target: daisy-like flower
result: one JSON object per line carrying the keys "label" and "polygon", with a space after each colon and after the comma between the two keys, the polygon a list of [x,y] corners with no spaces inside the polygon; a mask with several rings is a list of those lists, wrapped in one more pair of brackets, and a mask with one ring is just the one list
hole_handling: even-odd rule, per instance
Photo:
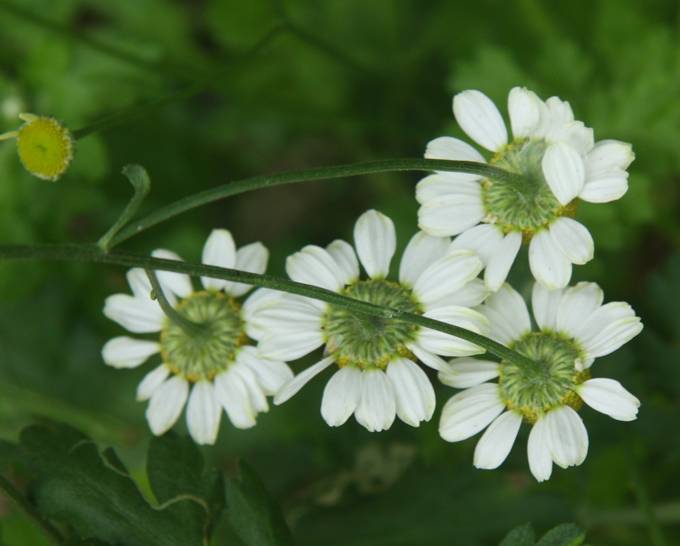
{"label": "daisy-like flower", "polygon": [[[353,413],[358,422],[370,431],[380,431],[390,428],[396,416],[411,426],[430,419],[435,408],[435,394],[427,375],[416,363],[417,359],[436,370],[447,364],[440,356],[461,356],[482,353],[483,349],[465,340],[400,321],[353,313],[344,308],[289,294],[260,290],[244,306],[250,336],[259,340],[260,351],[271,358],[290,361],[301,357],[324,345],[324,357],[317,363],[301,372],[277,393],[273,403],[280,404],[291,398],[312,378],[335,363],[339,368],[326,384],[321,407],[322,416],[330,426],[341,426]],[[481,260],[470,250],[450,250],[450,240],[419,232],[410,240],[401,260],[398,281],[387,280],[391,261],[396,249],[396,236],[393,222],[383,214],[371,209],[358,219],[354,228],[355,249],[346,241],[336,240],[326,247],[307,246],[287,259],[286,271],[294,281],[318,286],[360,300],[412,313],[420,314],[481,333],[487,332],[488,321],[482,314],[469,308],[480,304],[487,294],[482,281],[476,278],[482,267]],[[369,277],[361,279],[359,261]]]}
{"label": "daisy-like flower", "polygon": [[[153,434],[160,435],[173,426],[187,404],[186,421],[191,436],[198,444],[213,444],[216,440],[223,408],[236,428],[254,427],[257,413],[269,411],[266,396],[272,395],[294,375],[284,362],[262,356],[247,335],[248,324],[238,299],[252,287],[244,284],[206,277],[200,278],[204,289],[196,291],[188,275],[158,271],[157,276],[163,293],[176,312],[199,326],[199,332],[189,332],[170,317],[166,317],[158,303],[150,298],[151,284],[143,269],[131,269],[126,276],[133,294],[115,294],[106,299],[104,314],[134,334],[154,334],[155,339],[116,337],[107,342],[102,351],[104,361],[115,368],[136,368],[152,356],[160,352],[162,363],[144,377],[137,390],[137,400],[150,402],[145,413]],[[265,271],[268,259],[268,250],[259,242],[236,249],[230,231],[214,230],[204,244],[202,260],[204,264],[261,273]],[[180,261],[179,256],[167,250],[156,250],[152,256]]]}
{"label": "daisy-like flower", "polygon": [[[620,199],[628,189],[628,167],[634,158],[631,145],[615,140],[594,141],[592,129],[575,120],[569,103],[553,96],[544,101],[527,89],[516,87],[509,92],[508,108],[513,138],[510,142],[502,116],[492,101],[478,90],[466,90],[453,98],[453,111],[458,124],[473,141],[493,154],[488,163],[520,175],[521,184],[460,173],[438,172],[420,180],[415,195],[421,206],[418,214],[420,228],[430,234],[440,236],[457,236],[456,243],[462,248],[474,248],[484,260],[486,285],[494,292],[504,283],[523,241],[529,241],[529,263],[534,277],[549,288],[564,288],[569,283],[573,264],[583,264],[592,259],[594,251],[593,240],[587,228],[572,218],[578,199],[594,203],[604,203]],[[451,137],[440,137],[428,143],[425,158],[487,162],[481,153],[465,142]]]}
{"label": "daisy-like flower", "polygon": [[[580,283],[570,288],[551,291],[536,282],[532,296],[533,313],[538,329],[532,330],[529,312],[521,296],[506,284],[479,308],[492,324],[490,337],[533,360],[536,366],[522,366],[505,360],[499,363],[468,358],[454,359],[439,374],[440,381],[448,385],[466,390],[453,396],[442,410],[439,433],[447,441],[455,442],[467,439],[488,426],[475,448],[474,464],[477,468],[494,469],[503,463],[510,451],[523,420],[532,425],[528,441],[528,458],[531,471],[538,481],[546,480],[551,476],[553,462],[563,468],[582,464],[587,454],[589,437],[578,412],[584,402],[594,409],[622,422],[636,419],[640,402],[614,379],[591,378],[590,368],[595,358],[610,354],[642,331],[641,321],[626,302],[611,302],[603,305],[603,293],[596,283]],[[498,383],[487,382],[497,377]]]}

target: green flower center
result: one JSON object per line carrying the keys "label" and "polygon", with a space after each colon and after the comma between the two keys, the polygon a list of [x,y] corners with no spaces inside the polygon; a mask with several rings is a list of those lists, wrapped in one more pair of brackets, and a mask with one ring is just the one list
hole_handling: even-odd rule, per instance
{"label": "green flower center", "polygon": [[176,310],[190,320],[202,326],[201,332],[192,335],[173,321],[166,319],[160,335],[161,354],[163,361],[175,374],[180,375],[193,382],[204,379],[211,380],[219,373],[225,370],[235,361],[239,348],[247,342],[243,321],[239,304],[233,299],[221,292],[211,291],[200,291],[192,294],[177,305]]}
{"label": "green flower center", "polygon": [[55,181],[66,171],[73,157],[73,140],[68,130],[52,118],[47,117],[29,116],[29,120],[19,129],[17,137],[17,148],[20,159],[25,168],[33,175],[48,180]]}
{"label": "green flower center", "polygon": [[487,222],[499,225],[504,232],[521,231],[529,236],[548,225],[558,217],[568,212],[567,208],[562,206],[552,193],[544,177],[542,167],[542,159],[548,145],[544,140],[518,139],[504,147],[490,160],[490,164],[521,175],[525,184],[516,185],[501,181],[486,179],[482,181],[482,199]]}
{"label": "green flower center", "polygon": [[542,331],[529,333],[512,344],[511,348],[536,362],[537,366],[530,368],[503,361],[500,368],[499,387],[501,397],[509,408],[522,414],[526,420],[533,423],[543,414],[557,407],[568,405],[578,410],[582,402],[574,389],[589,377],[589,372],[576,370],[576,361],[584,358],[583,350],[573,340],[555,332]]}
{"label": "green flower center", "polygon": [[[396,358],[411,355],[406,345],[415,340],[419,327],[402,321],[397,321],[386,318],[365,315],[330,305],[323,320],[323,329],[329,354],[333,355],[338,365],[342,367],[348,365],[355,366],[363,370],[374,368],[385,369],[390,362]],[[397,283],[384,280],[362,280],[347,286],[341,293],[349,297],[411,313],[419,313],[423,311],[411,290]]]}

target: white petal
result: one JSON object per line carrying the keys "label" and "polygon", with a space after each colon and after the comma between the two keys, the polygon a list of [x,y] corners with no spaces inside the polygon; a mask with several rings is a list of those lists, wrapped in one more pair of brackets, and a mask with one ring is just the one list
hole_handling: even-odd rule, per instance
{"label": "white petal", "polygon": [[548,480],[552,473],[552,456],[550,451],[549,434],[548,428],[545,419],[539,419],[533,426],[529,435],[527,448],[530,470],[537,481],[542,482]]}
{"label": "white petal", "polygon": [[484,282],[480,279],[472,279],[461,288],[453,293],[446,296],[438,302],[437,306],[444,306],[455,305],[472,308],[481,304],[489,296],[489,291],[486,287]]}
{"label": "white petal", "polygon": [[568,335],[573,336],[580,331],[580,328],[584,321],[588,319],[594,311],[602,305],[604,295],[600,287],[595,283],[590,283],[582,282],[563,291],[558,305],[556,319],[553,328]]}
{"label": "white petal", "polygon": [[411,239],[407,245],[402,256],[399,271],[399,282],[407,286],[413,286],[416,281],[423,271],[430,265],[445,255],[450,244],[450,240],[445,237],[433,237],[419,230]]}
{"label": "white petal", "polygon": [[494,420],[484,433],[477,444],[474,453],[474,467],[481,469],[494,469],[500,466],[506,459],[513,445],[522,422],[522,416],[512,411],[506,411]]}
{"label": "white petal", "polygon": [[565,406],[551,411],[544,417],[548,429],[550,450],[554,462],[563,468],[580,465],[585,459],[588,449],[588,437],[586,429],[580,416],[569,406]]}
{"label": "white petal", "polygon": [[521,246],[522,240],[522,234],[519,232],[511,232],[503,238],[502,242],[495,246],[493,255],[489,259],[486,267],[484,279],[487,286],[491,291],[497,291],[503,284],[507,277]]}
{"label": "white petal", "polygon": [[419,344],[413,342],[408,344],[407,343],[407,348],[424,364],[433,369],[440,370],[444,368],[447,364],[445,360],[420,346]]}
{"label": "white petal", "polygon": [[371,278],[383,278],[387,276],[391,260],[396,248],[396,233],[393,221],[385,215],[375,210],[369,210],[360,216],[354,226],[354,241],[360,261],[366,271]]}
{"label": "white petal", "polygon": [[493,225],[489,224],[482,224],[465,231],[455,238],[451,245],[451,249],[466,249],[475,251],[486,265],[495,255],[498,245],[502,243],[504,237],[500,229]]}
{"label": "white petal", "polygon": [[327,251],[336,263],[342,276],[342,279],[345,285],[349,284],[357,280],[360,274],[358,261],[354,249],[350,244],[343,240],[338,239],[329,244],[326,248]]}
{"label": "white petal", "polygon": [[[424,156],[429,159],[434,159],[471,161],[485,163],[484,157],[474,148],[467,143],[456,138],[443,136],[428,142]],[[471,181],[480,179],[479,175],[449,171],[436,171],[440,174],[456,181]]]}
{"label": "white petal", "polygon": [[284,384],[293,379],[294,374],[286,363],[278,360],[269,359],[259,354],[256,348],[251,346],[245,346],[238,352],[237,361],[243,365],[247,366],[256,376],[258,384],[266,395],[274,395]]}
{"label": "white petal", "polygon": [[[263,274],[266,270],[269,257],[269,251],[261,242],[256,242],[239,248],[236,253],[235,264],[235,269],[259,274]],[[247,292],[252,288],[252,285],[241,283],[237,283],[226,281],[224,288],[225,291],[235,297],[239,297]]]}
{"label": "white petal", "polygon": [[581,385],[578,390],[578,394],[590,407],[615,419],[622,421],[631,421],[637,418],[638,409],[640,405],[640,401],[623,387],[619,382],[611,379],[603,378],[589,379]]}
{"label": "white petal", "polygon": [[454,96],[453,103],[454,116],[465,133],[478,144],[491,151],[496,151],[507,143],[507,131],[502,116],[492,101],[485,95],[477,90],[466,90]]}
{"label": "white petal", "polygon": [[635,158],[631,144],[615,140],[603,140],[597,142],[589,152],[586,157],[586,170],[587,180],[591,180],[609,177],[613,173],[621,172],[626,170]]}
{"label": "white petal", "polygon": [[570,218],[565,217],[561,217],[551,224],[549,228],[550,236],[557,246],[561,249],[563,253],[572,263],[581,265],[586,263],[592,259],[594,254],[594,242],[590,233],[587,228],[580,223]]}
{"label": "white petal", "polygon": [[144,362],[151,356],[159,352],[159,343],[157,342],[136,339],[124,336],[110,339],[104,346],[102,350],[102,356],[105,363],[116,368],[134,368],[140,365]]}
{"label": "white petal", "polygon": [[455,178],[460,175],[457,173],[438,173],[427,176],[420,180],[416,186],[416,200],[423,205],[432,202],[437,202],[447,198],[457,196],[461,198],[477,198],[481,199],[481,187],[479,181]]}
{"label": "white petal", "polygon": [[481,189],[477,195],[452,194],[425,203],[418,209],[418,227],[430,235],[443,237],[458,234],[476,225],[484,218],[485,214],[481,198]]}
{"label": "white petal", "polygon": [[582,200],[593,203],[604,203],[614,201],[620,199],[628,191],[628,174],[622,171],[609,175],[609,176],[596,179],[588,180],[585,185],[579,196]]}
{"label": "white petal", "polygon": [[153,392],[146,411],[146,417],[153,435],[162,435],[174,425],[182,411],[186,402],[189,390],[187,381],[178,376],[174,376],[163,383]]}
{"label": "white petal", "polygon": [[[232,235],[228,230],[222,229],[216,229],[211,232],[204,245],[202,253],[202,264],[226,268],[234,268],[236,257],[236,247]],[[202,284],[207,289],[221,290],[226,286],[228,281],[221,279],[206,277],[201,277]]]}
{"label": "white petal", "polygon": [[479,311],[489,319],[491,326],[491,337],[506,345],[513,341],[518,339],[531,330],[531,322],[527,307],[522,296],[509,285],[505,284],[499,291],[491,295],[486,301],[484,305],[480,306]]}
{"label": "white petal", "polygon": [[286,271],[291,279],[303,283],[321,287],[338,292],[343,286],[343,278],[338,268],[337,264],[326,250],[317,246],[312,245],[308,245],[301,250],[288,257],[286,261]]}
{"label": "white petal", "polygon": [[539,123],[540,119],[540,99],[533,92],[521,87],[514,87],[510,92],[508,98],[508,108],[513,136],[516,138],[529,136]]}
{"label": "white petal", "polygon": [[216,376],[214,380],[214,391],[216,399],[220,403],[227,413],[230,420],[234,426],[240,429],[250,428],[256,424],[256,411],[253,406],[246,387],[241,378],[230,369]]}
{"label": "white petal", "polygon": [[471,358],[458,358],[452,360],[443,368],[439,372],[438,377],[441,382],[447,385],[460,389],[464,389],[479,385],[499,376],[499,366],[497,362],[482,360]]}
{"label": "white petal", "polygon": [[396,401],[396,409],[398,417],[404,422],[417,428],[422,421],[429,421],[434,413],[435,405],[435,395],[433,387],[424,371],[415,363],[405,358],[401,358],[391,362],[387,365],[386,373],[392,384]]}
{"label": "white petal", "polygon": [[121,325],[129,331],[135,333],[151,333],[160,331],[165,317],[159,305],[151,299],[144,300],[125,294],[115,294],[106,299],[103,312],[105,316]]}
{"label": "white petal", "polygon": [[531,272],[536,279],[550,289],[563,288],[569,283],[572,268],[571,263],[561,250],[553,241],[548,231],[544,230],[535,234],[532,239],[529,248],[529,261]]}
{"label": "white petal", "polygon": [[323,418],[329,426],[335,427],[344,424],[356,409],[360,400],[361,390],[362,372],[357,368],[353,366],[345,366],[337,371],[326,384],[323,395],[321,409],[321,413]]}
{"label": "white petal", "polygon": [[334,362],[333,357],[328,357],[307,368],[297,375],[290,381],[283,386],[276,395],[274,399],[274,404],[279,405],[285,402],[293,396],[309,381],[318,374],[330,366]]}
{"label": "white petal", "polygon": [[[143,301],[151,299],[152,286],[146,272],[141,268],[133,268],[127,272],[126,276],[130,287],[135,297]],[[175,297],[171,293],[168,297]]]}
{"label": "white petal", "polygon": [[370,369],[362,372],[361,397],[355,415],[357,422],[371,432],[376,432],[386,430],[390,428],[395,418],[396,410],[395,394],[391,383],[383,371],[375,369]]}
{"label": "white petal", "polygon": [[495,419],[504,410],[504,405],[498,394],[498,385],[486,383],[466,390],[453,396],[445,405],[442,411],[439,429],[439,433],[444,440],[451,442],[462,441],[474,435],[483,429]]}
{"label": "white petal", "polygon": [[161,364],[153,370],[145,375],[145,376],[138,386],[136,397],[138,401],[146,401],[152,396],[155,391],[166,379],[170,375],[170,370],[165,364]]}
{"label": "white petal", "polygon": [[[194,291],[189,276],[185,274],[166,271],[156,271],[157,277],[161,286],[166,292],[169,291],[181,298],[187,297]],[[175,253],[164,249],[157,249],[152,252],[152,257],[177,261],[182,261],[181,257]]]}
{"label": "white petal", "polygon": [[576,338],[580,341],[590,356],[595,357],[604,356],[614,351],[638,334],[642,329],[641,321],[635,314],[634,310],[626,302],[611,302],[600,307],[588,317],[574,334]]}
{"label": "white petal", "polygon": [[256,412],[267,412],[269,408],[265,393],[258,383],[257,377],[253,371],[248,366],[244,364],[242,360],[237,360],[235,364],[233,364],[230,370],[241,379],[247,391],[251,403]]}
{"label": "white petal", "polygon": [[187,412],[186,416],[189,433],[197,444],[202,445],[206,444],[210,445],[214,444],[218,433],[222,409],[218,402],[211,382],[203,380],[196,383],[192,388],[187,407]]}
{"label": "white petal", "polygon": [[560,303],[564,290],[562,289],[548,289],[543,284],[536,282],[533,287],[532,300],[533,315],[540,329],[544,329],[555,330],[557,326],[557,315]]}
{"label": "white petal", "polygon": [[440,299],[456,292],[478,275],[484,265],[475,253],[465,250],[456,250],[431,264],[416,280],[413,290],[415,297],[428,308],[437,303]]}
{"label": "white petal", "polygon": [[276,334],[270,334],[262,338],[258,346],[259,351],[267,358],[286,361],[294,360],[303,356],[311,352],[321,346],[325,342],[321,330],[311,330],[313,331],[289,332],[283,332]]}
{"label": "white petal", "polygon": [[585,169],[582,157],[575,149],[568,145],[560,142],[552,144],[548,147],[542,160],[542,169],[547,183],[555,196],[562,205],[566,205],[579,195],[585,183]]}
{"label": "white petal", "polygon": [[[435,330],[427,328],[421,328],[417,342],[421,346],[427,351],[444,356],[468,356],[483,353],[484,349],[466,340]],[[486,335],[489,327],[487,319],[480,313],[474,310],[458,306],[448,306],[433,309],[426,312],[424,316],[440,321]]]}

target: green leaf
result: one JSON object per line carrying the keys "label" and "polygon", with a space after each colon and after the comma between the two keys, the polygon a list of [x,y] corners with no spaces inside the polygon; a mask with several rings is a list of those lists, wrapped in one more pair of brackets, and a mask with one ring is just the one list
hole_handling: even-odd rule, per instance
{"label": "green leaf", "polygon": [[34,478],[31,492],[38,509],[44,516],[72,527],[84,541],[93,540],[124,546],[202,546],[204,542],[203,530],[205,526],[187,526],[181,518],[181,505],[194,501],[182,500],[165,508],[155,508],[145,499],[123,465],[111,449],[100,453],[94,443],[83,434],[65,425],[49,423],[42,425],[29,427],[21,433],[21,447],[25,462]]}
{"label": "green leaf", "polygon": [[161,437],[154,437],[150,444],[147,460],[147,473],[153,491],[159,503],[167,505],[179,499],[194,499],[193,502],[182,502],[175,508],[183,525],[196,528],[205,527],[208,535],[217,521],[224,506],[224,485],[222,475],[214,468],[205,469],[202,455],[196,445],[187,437],[181,437],[171,432]]}
{"label": "green leaf", "polygon": [[533,546],[535,543],[535,534],[531,524],[527,523],[512,530],[502,541],[499,546]]}
{"label": "green leaf", "polygon": [[227,513],[232,529],[246,546],[285,546],[293,544],[293,539],[281,512],[277,505],[268,494],[264,486],[252,468],[240,461],[235,475],[228,480],[226,486]]}
{"label": "green leaf", "polygon": [[586,537],[585,532],[574,524],[568,523],[559,525],[544,535],[536,546],[578,546],[582,545]]}

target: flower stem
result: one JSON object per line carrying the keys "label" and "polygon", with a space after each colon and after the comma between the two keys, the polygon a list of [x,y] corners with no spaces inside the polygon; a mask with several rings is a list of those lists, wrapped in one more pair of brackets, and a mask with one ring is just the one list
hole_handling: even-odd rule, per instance
{"label": "flower stem", "polygon": [[144,269],[151,283],[153,291],[151,297],[157,300],[166,317],[182,329],[187,334],[192,337],[201,334],[204,330],[200,324],[192,321],[177,311],[173,307],[167,299],[154,271],[151,269]]}
{"label": "flower stem", "polygon": [[0,488],[32,519],[39,525],[54,543],[58,544],[62,544],[64,540],[61,534],[49,521],[45,520],[22,494],[16,489],[12,483],[0,474]]}
{"label": "flower stem", "polygon": [[436,170],[469,173],[514,183],[519,175],[484,163],[465,161],[457,161],[422,159],[390,159],[292,171],[269,175],[261,175],[235,181],[193,194],[169,204],[130,224],[121,230],[111,241],[109,247],[112,248],[143,231],[180,214],[209,203],[240,194],[260,189],[296,183],[325,180],[378,173],[408,171],[432,171]]}
{"label": "flower stem", "polygon": [[399,320],[445,333],[472,342],[498,357],[522,366],[536,366],[530,359],[484,336],[470,330],[415,314],[354,299],[326,289],[277,277],[206,265],[151,257],[119,252],[104,253],[95,245],[47,245],[0,245],[0,260],[62,261],[100,263],[129,267],[140,267],[145,269],[168,271],[187,274],[193,276],[205,276],[259,286],[320,300],[352,312],[394,320]]}

